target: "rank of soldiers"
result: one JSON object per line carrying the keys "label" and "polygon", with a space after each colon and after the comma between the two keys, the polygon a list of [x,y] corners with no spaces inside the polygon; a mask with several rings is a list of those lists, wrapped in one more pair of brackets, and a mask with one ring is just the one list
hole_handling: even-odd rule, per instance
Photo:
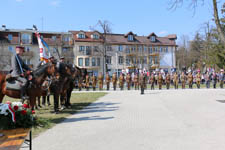
{"label": "rank of soldiers", "polygon": [[156,88],[160,90],[164,88],[164,89],[168,89],[172,88],[177,89],[180,87],[182,89],[188,88],[192,90],[194,83],[199,90],[204,83],[206,88],[210,88],[210,83],[212,83],[214,89],[215,88],[217,87],[217,83],[219,83],[220,88],[224,88],[223,87],[225,81],[225,77],[224,72],[221,68],[220,72],[213,72],[211,73],[207,72],[201,75],[200,71],[199,71],[195,73],[189,72],[188,73],[184,72],[179,73],[175,72],[171,73],[151,73],[147,75],[148,74],[142,73],[129,73],[125,74],[121,73],[117,77],[117,73],[113,73],[110,77],[110,73],[106,73],[105,78],[101,72],[97,75],[93,74],[92,76],[87,75],[85,79],[79,79],[78,82],[78,86],[79,90],[82,90],[82,88],[86,88],[87,91],[91,86],[95,92],[97,86],[99,90],[103,90],[103,85],[105,85],[105,89],[109,91],[111,87],[114,91],[118,88],[121,90],[125,90],[125,89],[129,90],[133,89],[137,90],[142,89],[147,89],[149,84],[150,89],[153,90]]}

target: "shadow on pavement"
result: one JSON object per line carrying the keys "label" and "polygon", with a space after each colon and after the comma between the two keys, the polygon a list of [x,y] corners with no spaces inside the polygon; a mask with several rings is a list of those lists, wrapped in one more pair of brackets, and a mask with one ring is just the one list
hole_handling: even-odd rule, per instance
{"label": "shadow on pavement", "polygon": [[61,123],[67,123],[81,121],[97,120],[106,120],[115,118],[113,117],[106,117],[94,116],[90,116],[92,117],[88,117],[74,118],[70,118],[66,119]]}
{"label": "shadow on pavement", "polygon": [[216,100],[216,101],[221,103],[225,103],[225,100]]}

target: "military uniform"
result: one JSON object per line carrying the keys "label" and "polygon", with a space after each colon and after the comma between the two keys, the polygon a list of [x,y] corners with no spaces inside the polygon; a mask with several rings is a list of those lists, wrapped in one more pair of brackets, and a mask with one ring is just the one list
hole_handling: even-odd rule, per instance
{"label": "military uniform", "polygon": [[215,88],[216,90],[216,86],[218,78],[218,77],[216,73],[213,73],[212,80],[214,90]]}
{"label": "military uniform", "polygon": [[169,89],[170,88],[170,84],[171,78],[170,80],[170,75],[169,72],[166,76],[165,80],[166,82],[166,88]]}
{"label": "military uniform", "polygon": [[92,86],[94,92],[96,90],[97,78],[94,74],[92,77]]}
{"label": "military uniform", "polygon": [[144,94],[144,92],[146,81],[146,76],[143,74],[141,74],[140,77],[139,81],[140,81],[141,94]]}
{"label": "military uniform", "polygon": [[196,76],[196,80],[197,88],[200,89],[201,76],[201,75],[198,71],[198,74]]}
{"label": "military uniform", "polygon": [[85,83],[86,87],[87,92],[89,89],[90,83],[89,79],[90,81],[90,78],[87,74],[86,77]]}
{"label": "military uniform", "polygon": [[154,90],[155,78],[154,74],[152,74],[150,78],[151,90]]}
{"label": "military uniform", "polygon": [[130,90],[131,82],[131,75],[129,74],[127,74],[126,77],[127,89]]}
{"label": "military uniform", "polygon": [[189,88],[192,89],[193,81],[193,77],[192,73],[189,73],[188,76],[188,80]]}
{"label": "military uniform", "polygon": [[103,75],[100,73],[98,77],[99,89],[99,90],[103,90]]}
{"label": "military uniform", "polygon": [[162,74],[159,74],[158,79],[159,90],[163,89],[162,88],[162,84],[163,80]]}
{"label": "military uniform", "polygon": [[134,81],[135,90],[137,90],[138,89],[139,91],[139,79],[137,74],[135,74],[134,79],[133,83]]}
{"label": "military uniform", "polygon": [[119,78],[119,86],[122,91],[124,87],[124,75],[122,73]]}
{"label": "military uniform", "polygon": [[110,86],[110,83],[111,79],[109,75],[110,74],[106,74],[106,76],[105,81],[107,86],[107,90],[109,90]]}
{"label": "military uniform", "polygon": [[225,76],[222,70],[221,73],[219,75],[220,88],[223,89],[224,82],[225,78]]}
{"label": "military uniform", "polygon": [[173,76],[173,80],[175,89],[178,89],[178,76],[176,72]]}
{"label": "military uniform", "polygon": [[78,85],[79,91],[81,91],[83,86],[83,78],[81,77],[79,77],[78,81]]}
{"label": "military uniform", "polygon": [[181,76],[181,78],[180,76],[182,87],[182,89],[185,89],[186,80],[186,76],[183,72]]}
{"label": "military uniform", "polygon": [[116,90],[117,78],[117,76],[115,72],[112,77],[112,79],[113,89]]}

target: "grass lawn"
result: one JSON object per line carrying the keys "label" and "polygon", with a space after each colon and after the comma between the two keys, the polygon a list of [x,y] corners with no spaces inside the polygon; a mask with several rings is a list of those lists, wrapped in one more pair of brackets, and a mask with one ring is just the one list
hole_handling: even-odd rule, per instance
{"label": "grass lawn", "polygon": [[[71,100],[72,108],[70,109],[61,110],[59,114],[54,114],[53,111],[53,96],[51,96],[51,106],[49,106],[43,107],[38,110],[36,110],[36,114],[38,117],[41,123],[41,126],[36,128],[34,128],[32,129],[33,133],[34,138],[35,137],[42,132],[50,128],[51,128],[58,123],[62,122],[66,117],[77,112],[86,106],[95,101],[99,98],[107,94],[103,92],[95,92],[97,93],[92,92],[86,93],[73,93],[71,96]],[[19,99],[16,100],[5,96],[3,102],[10,101],[19,101]]]}

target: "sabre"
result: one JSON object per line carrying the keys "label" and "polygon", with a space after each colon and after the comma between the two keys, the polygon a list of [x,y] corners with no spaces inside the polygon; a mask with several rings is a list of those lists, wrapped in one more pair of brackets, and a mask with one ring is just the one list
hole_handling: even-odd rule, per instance
{"label": "sabre", "polygon": [[13,53],[16,57],[16,59],[19,65],[19,67],[21,71],[21,73],[24,73],[22,67],[22,66],[20,62],[16,53],[11,49],[8,50]]}

